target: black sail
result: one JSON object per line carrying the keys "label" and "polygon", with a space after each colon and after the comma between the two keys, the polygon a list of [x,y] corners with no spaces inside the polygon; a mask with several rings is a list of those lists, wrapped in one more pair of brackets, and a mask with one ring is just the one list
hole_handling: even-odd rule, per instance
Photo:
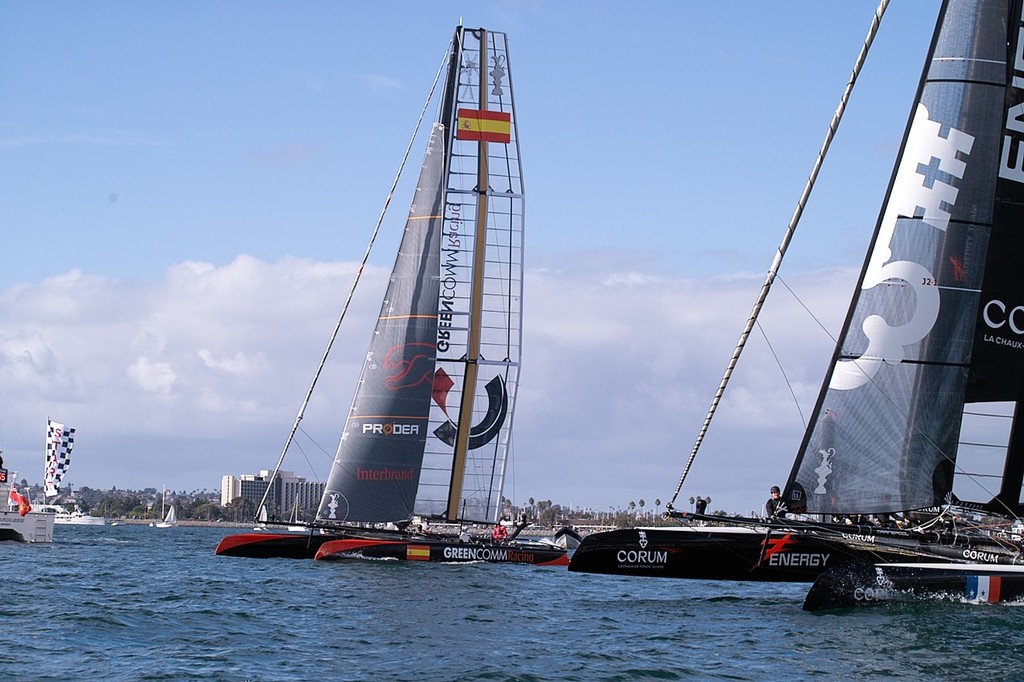
{"label": "black sail", "polygon": [[816,513],[876,513],[923,508],[943,502],[951,490],[961,418],[972,366],[972,352],[991,242],[996,231],[995,195],[1003,138],[1007,84],[1007,26],[1019,23],[1008,0],[948,0],[943,5],[899,157],[835,355],[784,494],[791,508]]}
{"label": "black sail", "polygon": [[1024,477],[1024,424],[1022,406],[1024,402],[1024,280],[1021,276],[1020,260],[1024,252],[1024,39],[1024,4],[1019,1],[1012,3],[1009,20],[1005,110],[1002,125],[994,217],[978,315],[966,398],[968,403],[1011,403],[1015,406],[1004,468],[999,490],[988,506],[994,512],[1020,514],[1021,483]]}
{"label": "black sail", "polygon": [[379,522],[407,518],[413,511],[426,438],[436,352],[439,252],[443,193],[441,187],[444,170],[445,127],[438,125],[432,131],[411,209],[354,398],[318,514],[321,520],[348,522]]}

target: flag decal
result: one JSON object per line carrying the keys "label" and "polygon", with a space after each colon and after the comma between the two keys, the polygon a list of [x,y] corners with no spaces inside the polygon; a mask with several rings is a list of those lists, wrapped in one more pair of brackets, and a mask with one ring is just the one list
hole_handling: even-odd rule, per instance
{"label": "flag decal", "polygon": [[407,545],[407,560],[430,561],[430,551],[429,546],[423,545],[411,545]]}
{"label": "flag decal", "polygon": [[490,142],[509,143],[511,139],[511,115],[505,112],[486,110],[459,109],[457,117],[456,138],[463,140],[472,140]]}

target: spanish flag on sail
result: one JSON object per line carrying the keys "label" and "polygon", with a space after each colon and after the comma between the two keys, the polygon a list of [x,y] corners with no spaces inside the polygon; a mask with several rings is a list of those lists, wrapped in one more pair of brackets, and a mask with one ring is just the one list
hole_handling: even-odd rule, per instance
{"label": "spanish flag on sail", "polygon": [[486,110],[459,109],[457,115],[456,138],[462,140],[509,143],[511,138],[511,115],[505,112]]}

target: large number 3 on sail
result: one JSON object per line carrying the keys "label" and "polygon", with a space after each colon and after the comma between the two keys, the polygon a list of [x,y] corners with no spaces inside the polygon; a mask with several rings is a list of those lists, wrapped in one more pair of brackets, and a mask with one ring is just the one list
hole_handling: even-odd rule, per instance
{"label": "large number 3 on sail", "polygon": [[253,556],[353,556],[421,560],[567,563],[564,549],[502,538],[493,543],[413,533],[388,533],[379,524],[406,525],[414,516],[451,523],[498,522],[519,377],[521,348],[524,192],[506,34],[458,28],[453,40],[436,121],[432,129],[401,242],[354,397],[310,535],[306,539],[254,534],[225,538],[217,553]]}

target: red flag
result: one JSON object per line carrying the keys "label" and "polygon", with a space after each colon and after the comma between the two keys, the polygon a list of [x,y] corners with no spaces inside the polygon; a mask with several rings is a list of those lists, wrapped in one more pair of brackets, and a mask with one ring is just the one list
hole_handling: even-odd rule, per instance
{"label": "red flag", "polygon": [[19,515],[24,516],[31,511],[31,506],[26,498],[23,496],[12,486],[9,491],[8,503],[12,506],[17,506],[18,508]]}

